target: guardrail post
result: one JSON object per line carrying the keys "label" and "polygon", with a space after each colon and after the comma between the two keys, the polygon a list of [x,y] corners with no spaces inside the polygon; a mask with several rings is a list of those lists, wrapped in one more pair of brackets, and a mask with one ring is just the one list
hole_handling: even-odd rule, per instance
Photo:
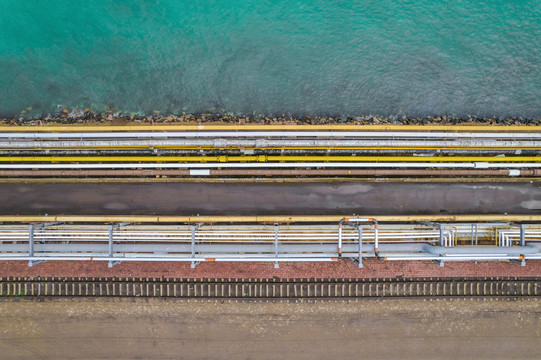
{"label": "guardrail post", "polygon": [[375,244],[375,255],[379,260],[379,227],[378,222],[374,219],[370,219],[374,222],[374,226]]}
{"label": "guardrail post", "polygon": [[362,235],[363,237],[362,231],[363,233],[363,228],[362,226],[358,226],[358,266],[359,268],[363,268],[362,257]]}
{"label": "guardrail post", "polygon": [[477,228],[477,224],[472,223],[471,226],[471,245],[478,245]]}
{"label": "guardrail post", "polygon": [[27,266],[31,267],[40,263],[44,262],[44,260],[31,260],[34,256],[34,235],[35,225],[31,224],[29,226],[29,249],[28,254],[30,259]]}
{"label": "guardrail post", "polygon": [[[525,246],[525,226],[524,224],[520,224],[520,246]],[[526,264],[525,257],[523,256],[521,256],[520,263],[521,266],[525,266]]]}
{"label": "guardrail post", "polygon": [[[114,256],[113,245],[113,233],[115,228],[119,226],[120,225],[109,225],[108,228],[108,256],[111,260]],[[111,268],[115,265],[119,263],[120,261],[109,260],[108,265],[109,268]]]}
{"label": "guardrail post", "polygon": [[[338,255],[340,260],[342,256],[342,228],[344,224],[349,225],[356,223],[357,225],[357,229],[359,229],[359,223],[374,223],[374,245],[375,255],[379,260],[379,237],[378,233],[379,229],[379,225],[377,220],[373,218],[343,218],[338,225]],[[359,267],[362,267],[362,227],[359,231]]]}
{"label": "guardrail post", "polygon": [[341,259],[342,255],[342,227],[343,221],[340,221],[338,225],[338,245],[337,254],[339,259]]}
{"label": "guardrail post", "polygon": [[29,225],[29,257],[33,257],[34,255],[34,225]]}
{"label": "guardrail post", "polygon": [[[195,234],[196,228],[195,224],[190,226],[191,230],[191,257],[194,258],[195,258]],[[197,262],[196,261],[192,261],[191,264],[191,268],[195,268],[197,264]]]}
{"label": "guardrail post", "polygon": [[[279,227],[276,223],[274,226],[274,255],[277,260],[279,252],[278,235]],[[277,268],[279,268],[279,262],[277,261],[274,262],[274,267]]]}
{"label": "guardrail post", "polygon": [[[28,227],[29,231],[29,256],[31,259],[34,255],[34,227],[33,225],[29,225]],[[33,266],[33,261],[31,260],[29,260],[28,265],[29,267]]]}
{"label": "guardrail post", "polygon": [[[520,235],[520,246],[522,247],[526,245],[525,242],[525,225],[523,224],[516,224],[512,223],[509,225],[519,227]],[[520,266],[525,266],[526,264],[525,257],[524,255],[520,255],[519,260],[511,260],[509,261],[522,265]]]}
{"label": "guardrail post", "polygon": [[442,260],[433,260],[432,262],[439,265],[440,267],[444,267],[444,261]]}

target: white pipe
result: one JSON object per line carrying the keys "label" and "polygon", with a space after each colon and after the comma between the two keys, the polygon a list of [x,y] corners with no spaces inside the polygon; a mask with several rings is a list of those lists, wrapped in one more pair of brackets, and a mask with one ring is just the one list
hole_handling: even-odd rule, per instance
{"label": "white pipe", "polygon": [[[401,241],[402,245],[381,245],[388,260],[439,260],[443,261],[476,260],[496,260],[515,259],[521,256],[529,258],[540,257],[541,244],[530,244],[522,247],[461,247],[445,248],[427,245],[427,233],[436,238],[434,230],[400,231],[396,229],[406,225],[383,225],[381,237],[375,218],[343,218],[339,224],[339,245],[338,258],[351,254],[351,247],[355,245],[356,234],[350,232],[344,233],[343,223],[353,222],[375,222],[373,237],[375,241],[371,251],[375,256],[384,257],[378,251],[378,242],[380,238],[423,239],[423,243],[413,244],[411,240]],[[98,242],[105,245],[109,233],[99,231],[99,224],[93,230],[89,224],[85,227],[88,231],[80,231],[81,225],[63,225],[61,230],[57,232],[53,229],[36,229],[34,241],[46,241],[55,246],[47,248],[47,244],[36,244],[40,251],[57,249],[53,252],[41,252],[40,258],[35,256],[25,260],[55,259],[89,259],[102,260],[102,254],[89,253],[85,247],[81,248],[80,242]],[[241,226],[242,231],[232,226],[218,227],[214,230],[204,230],[203,236],[198,239],[209,245],[219,242],[236,242],[238,247],[218,255],[205,255],[207,261],[274,261],[275,257],[269,258],[264,251],[259,255],[252,254],[245,258],[238,251],[242,251],[241,244],[247,243],[258,245],[269,243],[268,234],[259,227]],[[287,235],[281,238],[281,244],[303,244],[282,255],[279,261],[317,261],[310,259],[332,258],[331,250],[327,250],[323,253],[310,253],[310,245],[325,245],[324,249],[331,248],[336,235],[331,226],[294,226]],[[188,236],[170,236],[174,231],[159,233],[160,228],[170,229],[171,226],[155,226],[142,226],[141,234],[134,230],[126,232],[116,229],[114,235],[116,241],[129,241],[134,243],[149,242],[161,242],[163,246],[174,242],[179,245],[188,243]],[[3,244],[2,248],[6,251],[0,259],[14,259],[25,256],[30,234],[23,232],[15,236],[8,232],[23,230],[16,226],[0,226],[0,241],[10,241],[24,239],[17,244]],[[124,261],[123,259],[141,260],[170,258],[174,261],[201,261],[193,258],[173,253],[168,255],[162,254],[151,255],[140,249],[122,253],[126,257],[106,259],[112,261]],[[467,234],[469,231],[457,231],[463,224],[447,224],[450,229],[446,231],[447,245],[451,245],[458,234]],[[529,225],[525,235],[529,238],[538,238],[539,225]],[[507,237],[499,244],[507,244],[516,231],[506,229],[509,233],[501,231]],[[22,248],[18,255],[6,256],[8,252]],[[70,242],[63,248],[54,245],[62,242]],[[498,224],[480,224],[490,229]],[[154,245],[150,244],[144,247],[152,250]],[[321,231],[329,231],[328,235],[321,235]],[[148,228],[155,228],[155,232],[149,232]],[[179,227],[178,233],[186,232]],[[79,251],[80,256],[70,251]],[[69,233],[69,229],[74,229],[74,233]],[[90,244],[89,249],[97,249]],[[427,253],[414,253],[421,250]],[[344,239],[348,240],[344,245]],[[391,251],[403,251],[399,253]]]}
{"label": "white pipe", "polygon": [[343,139],[339,140],[327,139],[249,139],[237,138],[233,139],[221,138],[213,139],[185,139],[145,140],[136,139],[132,140],[41,140],[30,139],[15,141],[0,141],[0,148],[25,148],[29,147],[50,148],[96,148],[119,147],[154,147],[173,146],[178,147],[199,146],[219,148],[231,147],[252,148],[285,147],[391,147],[436,147],[440,148],[457,147],[505,148],[540,147],[541,142],[537,140],[509,140],[487,139],[429,140],[414,139],[408,140],[357,140]]}
{"label": "white pipe", "polygon": [[79,256],[75,257],[71,256],[56,256],[52,257],[42,256],[36,256],[32,257],[26,256],[15,256],[11,257],[7,256],[0,256],[0,261],[4,261],[8,260],[13,261],[64,261],[75,260],[88,261],[88,260],[99,261],[167,261],[171,262],[176,261],[183,261],[190,262],[194,261],[199,262],[208,261],[213,262],[228,261],[226,262],[235,261],[249,262],[256,261],[268,262],[281,261],[310,262],[321,262],[336,261],[336,258],[330,257],[320,257],[304,258],[300,257],[294,258],[268,257],[264,258],[250,257],[245,258],[227,257],[211,257],[214,255],[206,257],[198,257],[194,258],[190,257],[178,257],[174,258],[168,257],[107,257]]}
{"label": "white pipe", "polygon": [[375,254],[377,258],[379,255],[379,246],[378,242],[379,240],[378,231],[379,233],[378,226],[378,222],[374,219],[372,219],[374,223],[374,232],[375,250]]}
{"label": "white pipe", "polygon": [[519,133],[487,132],[482,133],[440,132],[403,132],[333,131],[185,131],[183,132],[90,132],[68,133],[44,133],[40,132],[26,133],[8,132],[0,133],[0,138],[11,138],[49,139],[72,138],[82,139],[91,138],[174,138],[178,137],[187,138],[232,137],[236,138],[243,137],[338,137],[360,138],[365,137],[372,138],[379,137],[395,139],[400,138],[441,138],[445,139],[464,138],[531,139],[536,139],[541,138],[541,133],[537,132]]}
{"label": "white pipe", "polygon": [[338,225],[338,256],[341,257],[342,253],[342,221],[340,221],[340,223]]}
{"label": "white pipe", "polygon": [[379,256],[386,261],[409,261],[414,260],[437,261],[480,261],[513,260],[522,260],[522,256],[505,256],[507,255],[500,256],[496,255],[492,256],[482,256],[478,255],[472,256],[450,257],[432,256],[426,256],[418,255],[420,256],[410,255],[405,255],[401,256]]}
{"label": "white pipe", "polygon": [[243,163],[157,163],[105,163],[83,164],[79,163],[73,164],[35,164],[31,163],[19,164],[0,164],[0,169],[108,169],[159,168],[163,169],[170,168],[186,169],[197,168],[201,169],[230,168],[428,168],[532,168],[541,168],[541,163],[514,163],[510,162],[500,163],[487,163],[465,162],[448,163],[430,162],[416,162],[412,163],[406,162],[380,162],[376,163],[354,162],[302,162],[280,163],[265,162]]}

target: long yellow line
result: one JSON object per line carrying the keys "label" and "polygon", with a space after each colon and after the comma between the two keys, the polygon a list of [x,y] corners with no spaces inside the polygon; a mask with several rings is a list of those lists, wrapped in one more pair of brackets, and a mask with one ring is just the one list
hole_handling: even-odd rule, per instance
{"label": "long yellow line", "polygon": [[514,222],[537,222],[541,221],[541,215],[504,215],[500,214],[480,215],[468,214],[470,215],[378,215],[346,216],[338,215],[322,216],[318,215],[308,216],[156,216],[126,215],[110,216],[82,215],[78,216],[74,215],[44,216],[14,216],[4,215],[0,216],[0,222],[4,223],[55,222],[105,223],[116,222],[141,223],[276,223],[296,223],[300,222],[309,223],[314,223],[337,222],[345,217],[356,218],[374,218],[380,222],[417,222],[422,221],[445,222],[480,222],[491,221]]}
{"label": "long yellow line", "polygon": [[470,131],[483,132],[537,132],[541,131],[541,127],[532,125],[515,125],[509,126],[487,125],[371,125],[348,125],[344,124],[326,125],[261,125],[250,124],[246,125],[151,125],[129,126],[107,126],[109,125],[97,126],[76,125],[64,126],[0,126],[0,132],[119,132],[142,131],[264,131],[319,130],[347,130],[370,131],[439,131],[462,132]]}
{"label": "long yellow line", "polygon": [[447,156],[443,157],[421,156],[275,156],[260,155],[256,156],[6,156],[0,157],[0,162],[49,162],[53,163],[68,162],[181,162],[221,162],[225,163],[232,162],[341,162],[465,162],[473,161],[478,162],[537,162],[541,161],[541,156],[515,156],[511,157],[487,156]]}

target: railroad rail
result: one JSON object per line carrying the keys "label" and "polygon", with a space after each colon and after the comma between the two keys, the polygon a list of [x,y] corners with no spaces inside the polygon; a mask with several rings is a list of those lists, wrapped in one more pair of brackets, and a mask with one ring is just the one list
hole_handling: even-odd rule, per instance
{"label": "railroad rail", "polygon": [[424,219],[413,222],[388,222],[371,218],[344,218],[333,224],[328,222],[294,223],[247,223],[222,224],[197,222],[190,224],[167,223],[153,224],[113,223],[107,224],[54,222],[36,223],[10,222],[0,226],[0,260],[23,260],[32,266],[44,261],[55,260],[83,260],[106,261],[110,267],[124,261],[158,261],[189,262],[193,268],[200,262],[234,261],[254,261],[273,262],[277,268],[280,262],[304,262],[353,260],[359,267],[363,267],[363,258],[374,257],[383,261],[410,260],[434,261],[441,266],[450,261],[513,261],[525,266],[527,260],[541,259],[541,223],[484,222],[432,222]]}
{"label": "railroad rail", "polygon": [[149,278],[116,278],[86,277],[82,278],[66,277],[40,278],[20,277],[0,277],[0,297],[114,297],[141,297],[184,298],[279,299],[388,298],[421,297],[532,297],[541,295],[541,278],[501,278],[497,277],[479,278],[392,278],[366,279],[201,279]]}

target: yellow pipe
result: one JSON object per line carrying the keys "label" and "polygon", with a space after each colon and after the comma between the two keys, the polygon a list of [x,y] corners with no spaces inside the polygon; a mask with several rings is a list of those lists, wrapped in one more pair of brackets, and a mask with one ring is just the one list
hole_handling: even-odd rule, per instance
{"label": "yellow pipe", "polygon": [[[118,222],[141,223],[276,223],[296,223],[300,222],[311,223],[325,223],[327,222],[336,223],[345,217],[358,217],[359,215],[351,216],[333,215],[327,216],[323,215],[285,216],[161,216],[139,215],[98,216],[94,215],[68,215],[50,216],[0,215],[0,222],[5,223],[54,222],[105,223]],[[504,215],[500,214],[480,215],[473,215],[468,215],[362,215],[363,218],[374,218],[381,222],[417,222],[421,221],[444,222],[486,222],[491,221],[514,222],[541,222],[541,215]]]}
{"label": "yellow pipe", "polygon": [[0,126],[0,132],[113,132],[118,131],[122,132],[141,131],[265,131],[320,130],[326,130],[330,131],[335,130],[382,131],[436,131],[459,132],[473,131],[484,132],[537,132],[541,131],[540,127],[532,125],[514,125],[510,126],[488,125],[348,125],[344,124],[324,125],[257,125],[253,124],[241,125],[205,125],[166,125],[114,126],[105,125],[99,126],[78,125],[60,126]]}
{"label": "yellow pipe", "polygon": [[[447,151],[454,150],[511,150],[508,148],[504,148],[496,146],[472,147],[463,146],[461,147],[428,147],[424,146],[414,147],[382,147],[366,146],[368,147],[352,146],[301,146],[271,147],[266,148],[258,147],[243,147],[235,146],[218,148],[210,146],[132,146],[120,147],[116,146],[108,147],[98,147],[67,147],[45,148],[35,148],[31,147],[25,148],[0,148],[0,151],[68,151],[66,150],[77,151],[85,150],[94,151],[138,150],[159,149],[175,150],[198,149],[223,150],[233,149],[256,150],[328,150],[328,149],[335,150],[443,150]],[[541,146],[513,147],[512,150],[538,150]]]}
{"label": "yellow pipe", "polygon": [[227,156],[222,156],[6,156],[0,157],[0,162],[49,162],[53,163],[68,162],[177,162],[221,162],[225,163],[232,162],[537,162],[541,161],[541,156],[524,156],[502,157],[494,156],[490,157],[484,156],[440,156],[436,157],[430,156],[269,156],[265,155],[249,156]]}

